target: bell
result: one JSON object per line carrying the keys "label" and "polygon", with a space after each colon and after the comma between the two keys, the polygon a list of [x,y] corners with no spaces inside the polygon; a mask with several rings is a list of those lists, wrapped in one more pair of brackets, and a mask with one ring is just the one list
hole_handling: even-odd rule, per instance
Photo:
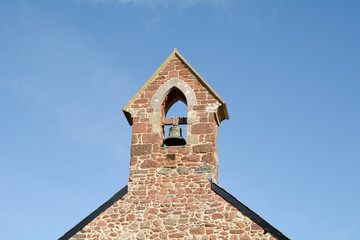
{"label": "bell", "polygon": [[182,138],[182,130],[177,124],[173,124],[173,125],[169,130],[169,136],[164,140],[164,144],[167,146],[185,145],[186,143],[185,139]]}

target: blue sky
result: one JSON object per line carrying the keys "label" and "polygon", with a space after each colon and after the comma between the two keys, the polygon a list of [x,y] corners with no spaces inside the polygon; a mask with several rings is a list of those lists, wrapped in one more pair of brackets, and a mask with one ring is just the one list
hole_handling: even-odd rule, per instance
{"label": "blue sky", "polygon": [[313,1],[249,0],[233,1],[219,0],[207,1],[83,0],[41,1],[1,0],[0,5],[0,129],[0,234],[2,239],[57,239],[128,183],[131,129],[122,113],[122,108],[176,47],[187,60],[227,103],[230,120],[222,122],[219,131],[219,184],[290,238],[312,240],[359,239],[360,185],[360,5],[360,1]]}

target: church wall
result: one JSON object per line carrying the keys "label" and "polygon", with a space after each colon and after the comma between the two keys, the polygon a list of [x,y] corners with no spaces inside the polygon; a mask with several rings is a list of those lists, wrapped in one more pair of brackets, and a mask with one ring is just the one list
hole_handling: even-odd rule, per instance
{"label": "church wall", "polygon": [[[70,239],[74,240],[97,239],[101,240],[130,239],[138,240],[149,239],[161,240],[166,239],[192,239],[213,240],[217,239],[238,240],[271,240],[275,239],[254,222],[243,214],[211,189],[211,181],[217,182],[218,174],[218,165],[217,144],[218,124],[215,113],[220,104],[208,90],[198,80],[188,67],[175,56],[152,81],[137,97],[129,108],[133,122],[130,170],[128,193],[96,218]],[[175,146],[167,147],[162,144],[164,136],[162,126],[162,121],[164,114],[162,102],[167,93],[166,88],[160,88],[167,84],[175,84],[183,92],[187,99],[188,110],[187,123],[187,144],[183,146]]]}

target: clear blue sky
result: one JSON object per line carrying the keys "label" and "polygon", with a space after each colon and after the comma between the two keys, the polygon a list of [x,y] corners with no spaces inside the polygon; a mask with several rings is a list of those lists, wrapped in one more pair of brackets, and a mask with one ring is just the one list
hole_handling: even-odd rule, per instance
{"label": "clear blue sky", "polygon": [[58,238],[103,203],[128,182],[131,128],[120,110],[176,47],[187,60],[227,103],[231,120],[222,122],[219,131],[219,184],[291,239],[321,240],[360,239],[360,60],[360,1],[307,1],[255,0],[227,1],[175,0],[171,1],[119,0],[63,0],[41,1],[1,0],[0,5],[0,190],[0,239],[13,240],[45,240]]}

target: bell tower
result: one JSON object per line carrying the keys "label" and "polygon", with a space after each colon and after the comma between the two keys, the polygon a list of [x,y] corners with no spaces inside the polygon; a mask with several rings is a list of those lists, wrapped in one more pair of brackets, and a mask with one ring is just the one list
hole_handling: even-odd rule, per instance
{"label": "bell tower", "polygon": [[[218,127],[223,120],[229,118],[225,102],[215,92],[181,55],[175,48],[170,55],[159,68],[124,107],[123,111],[129,123],[132,127],[132,138],[130,168],[129,191],[144,188],[159,189],[163,186],[176,187],[179,182],[190,184],[209,183],[210,178],[217,182],[218,172],[218,165],[217,142]],[[165,118],[167,112],[178,100],[187,105],[187,115],[173,118]],[[166,136],[164,129],[168,125],[172,126],[170,130],[170,135]],[[178,125],[186,130],[185,142]]]}
{"label": "bell tower", "polygon": [[[198,240],[226,239],[233,240],[257,239],[268,240],[288,240],[288,238],[222,188],[217,183],[218,169],[217,137],[219,124],[225,119],[229,119],[225,103],[178,52],[175,48],[167,59],[124,107],[123,111],[132,129],[130,171],[129,183],[93,212],[61,237],[59,240],[69,240],[119,239],[138,240],[152,239],[157,240],[175,239]],[[170,117],[166,115],[179,100],[187,106],[185,116]]]}

